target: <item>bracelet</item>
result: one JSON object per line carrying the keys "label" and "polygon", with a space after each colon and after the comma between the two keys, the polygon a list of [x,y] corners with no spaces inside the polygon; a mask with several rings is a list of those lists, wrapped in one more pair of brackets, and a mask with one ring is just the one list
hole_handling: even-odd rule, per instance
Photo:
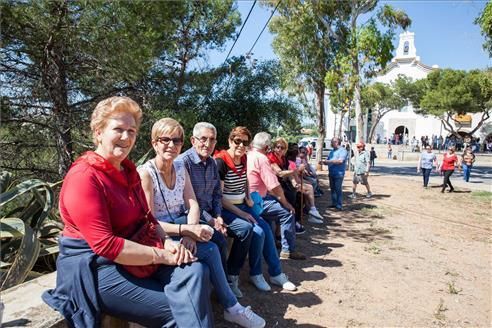
{"label": "bracelet", "polygon": [[151,247],[152,251],[152,264],[156,264],[156,257],[158,257],[157,251],[155,247]]}
{"label": "bracelet", "polygon": [[182,236],[181,230],[181,226],[183,225],[179,224],[178,227],[178,235],[181,236]]}

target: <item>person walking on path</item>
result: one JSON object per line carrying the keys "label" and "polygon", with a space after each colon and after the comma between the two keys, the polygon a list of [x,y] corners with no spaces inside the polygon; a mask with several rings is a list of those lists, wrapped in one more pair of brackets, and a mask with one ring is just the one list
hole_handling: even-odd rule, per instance
{"label": "person walking on path", "polygon": [[361,140],[356,146],[358,151],[358,155],[355,159],[355,165],[353,177],[353,183],[352,194],[348,196],[353,199],[357,198],[356,197],[356,188],[359,183],[364,184],[367,190],[367,194],[366,197],[368,198],[372,197],[372,195],[368,181],[368,177],[370,168],[370,157],[368,153],[365,149],[365,144]]}
{"label": "person walking on path", "polygon": [[433,165],[437,167],[437,160],[436,156],[432,151],[431,145],[427,145],[420,155],[417,164],[417,172],[418,174],[421,170],[422,171],[423,179],[423,183],[424,189],[428,187],[429,178],[432,170]]}
{"label": "person walking on path", "polygon": [[331,145],[333,149],[329,154],[326,160],[322,160],[320,164],[328,165],[329,173],[329,177],[331,197],[331,208],[335,208],[342,211],[342,201],[343,199],[342,186],[345,173],[345,170],[348,154],[347,150],[344,147],[340,146],[340,140],[337,136],[331,140]]}
{"label": "person walking on path", "polygon": [[467,147],[464,152],[462,156],[462,157],[463,179],[467,182],[469,182],[471,171],[473,164],[475,161],[475,156],[472,151],[470,147]]}
{"label": "person walking on path", "polygon": [[444,153],[439,169],[443,173],[444,177],[443,184],[441,192],[444,193],[445,189],[449,186],[449,192],[453,192],[454,188],[451,183],[450,178],[454,171],[456,167],[460,167],[460,161],[458,157],[455,152],[455,146],[449,146],[447,153]]}
{"label": "person walking on path", "polygon": [[376,151],[375,151],[374,147],[371,147],[370,154],[370,165],[371,167],[375,167],[375,160],[377,157]]}

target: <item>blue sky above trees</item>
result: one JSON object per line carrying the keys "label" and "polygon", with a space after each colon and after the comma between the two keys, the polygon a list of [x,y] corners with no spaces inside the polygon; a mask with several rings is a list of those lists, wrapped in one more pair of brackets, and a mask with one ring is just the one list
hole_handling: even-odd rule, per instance
{"label": "blue sky above trees", "polygon": [[[436,64],[443,68],[468,69],[492,67],[492,60],[482,48],[484,40],[479,27],[473,23],[476,18],[486,5],[486,1],[440,1],[381,1],[380,5],[390,4],[396,8],[404,9],[412,20],[412,25],[409,30],[415,33],[415,38],[417,53],[421,58],[422,62],[428,65]],[[263,7],[257,3],[237,42],[232,51],[231,56],[245,55],[253,44],[270,15],[271,9]],[[253,50],[254,58],[260,60],[276,58],[271,45],[273,38],[267,27]],[[208,63],[213,66],[220,65],[224,61],[233,42],[229,42],[223,51],[213,51],[208,54]],[[238,1],[238,6],[243,22],[254,1]],[[397,35],[393,43],[397,46],[398,38]]]}

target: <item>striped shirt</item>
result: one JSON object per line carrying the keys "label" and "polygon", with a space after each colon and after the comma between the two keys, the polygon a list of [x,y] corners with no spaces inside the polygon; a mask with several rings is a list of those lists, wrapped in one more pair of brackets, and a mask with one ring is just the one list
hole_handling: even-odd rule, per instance
{"label": "striped shirt", "polygon": [[244,165],[242,164],[236,165],[235,163],[236,172],[228,167],[224,161],[220,158],[217,158],[216,161],[219,173],[220,178],[224,183],[223,193],[223,197],[229,201],[234,204],[241,204],[244,202],[247,177],[246,170],[240,176],[237,172],[242,172]]}

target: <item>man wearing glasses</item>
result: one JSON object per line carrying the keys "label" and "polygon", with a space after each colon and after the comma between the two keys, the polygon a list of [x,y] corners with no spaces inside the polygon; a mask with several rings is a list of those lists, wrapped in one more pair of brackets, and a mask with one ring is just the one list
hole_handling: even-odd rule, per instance
{"label": "man wearing glasses", "polygon": [[[251,241],[252,233],[252,225],[235,225],[227,226],[222,217],[222,190],[217,166],[215,160],[210,156],[212,155],[217,141],[216,136],[217,135],[215,126],[210,123],[204,122],[199,122],[194,127],[191,139],[192,147],[178,157],[183,161],[189,175],[202,215],[201,220],[207,223],[215,229],[214,233],[211,240],[218,245],[221,254],[221,258],[225,273],[228,275],[228,268],[232,271],[236,271],[236,266],[241,267],[246,259]],[[232,251],[227,261],[227,242],[224,236],[229,236],[233,238],[238,247],[234,247],[235,252]]]}

